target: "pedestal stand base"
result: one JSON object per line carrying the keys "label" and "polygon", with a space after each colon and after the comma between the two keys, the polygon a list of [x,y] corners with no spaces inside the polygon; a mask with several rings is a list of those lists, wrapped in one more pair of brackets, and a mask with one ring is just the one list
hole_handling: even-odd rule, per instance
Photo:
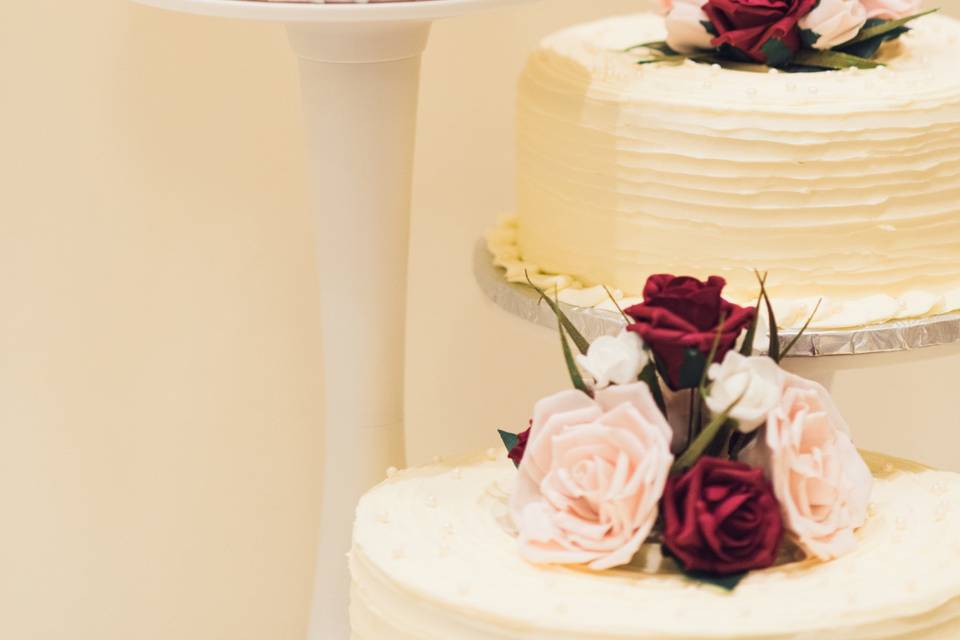
{"label": "pedestal stand base", "polygon": [[293,48],[300,60],[307,139],[317,223],[318,266],[322,290],[326,384],[326,437],[324,455],[324,499],[310,637],[316,640],[345,640],[350,636],[347,612],[349,582],[345,555],[349,547],[354,508],[360,495],[379,481],[389,465],[403,465],[403,393],[406,281],[409,208],[421,53],[427,42],[431,20],[529,0],[433,0],[368,4],[267,3],[236,0],[138,0],[143,4],[191,13],[286,23]]}

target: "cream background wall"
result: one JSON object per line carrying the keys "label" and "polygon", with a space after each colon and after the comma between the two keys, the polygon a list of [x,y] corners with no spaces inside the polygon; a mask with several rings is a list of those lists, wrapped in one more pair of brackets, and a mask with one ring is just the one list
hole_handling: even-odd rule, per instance
{"label": "cream background wall", "polygon": [[[304,638],[316,540],[322,440],[317,292],[303,178],[295,65],[280,28],[173,15],[129,5],[123,0],[21,0],[0,7],[0,424],[0,638],[41,640],[278,639]],[[541,34],[568,23],[644,6],[642,0],[550,0],[541,4],[438,25],[425,61],[412,236],[408,388],[410,461],[492,445],[492,428],[522,424],[531,399],[563,384],[554,335],[506,316],[484,300],[472,284],[471,254],[475,241],[497,213],[511,207],[513,86],[527,51]]]}

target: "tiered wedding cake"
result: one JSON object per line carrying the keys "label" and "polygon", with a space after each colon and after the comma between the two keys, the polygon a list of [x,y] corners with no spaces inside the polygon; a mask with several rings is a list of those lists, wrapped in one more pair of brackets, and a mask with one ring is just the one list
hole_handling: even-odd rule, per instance
{"label": "tiered wedding cake", "polygon": [[[665,37],[662,17],[641,14],[578,26],[548,37],[531,59],[520,82],[518,209],[490,238],[490,247],[514,281],[525,281],[524,271],[560,274],[550,282],[561,286],[561,300],[582,305],[606,301],[605,294],[591,285],[606,284],[630,297],[639,295],[647,276],[660,272],[722,275],[730,282],[730,297],[746,304],[753,292],[753,269],[769,270],[781,322],[796,327],[821,297],[825,298],[813,326],[844,327],[960,309],[960,75],[955,64],[960,51],[960,22],[934,15],[918,20],[914,30],[880,52],[887,66],[825,73],[750,72],[701,63],[637,65],[640,54],[623,54],[625,47]],[[587,291],[568,288],[580,282]]]}
{"label": "tiered wedding cake", "polygon": [[[960,309],[960,75],[956,68],[960,23],[939,16],[913,20],[910,0],[675,0],[667,16],[630,16],[577,27],[548,38],[532,58],[520,86],[520,210],[490,235],[489,246],[510,279],[531,284],[555,313],[572,387],[536,402],[527,430],[501,433],[510,461],[498,454],[387,473],[388,479],[360,501],[350,552],[352,640],[948,640],[960,638],[960,476],[856,450],[846,423],[825,388],[779,367],[791,348],[771,331],[764,356],[753,354],[761,315],[768,325],[848,326]],[[624,315],[626,330],[588,342],[555,302],[606,306]]]}

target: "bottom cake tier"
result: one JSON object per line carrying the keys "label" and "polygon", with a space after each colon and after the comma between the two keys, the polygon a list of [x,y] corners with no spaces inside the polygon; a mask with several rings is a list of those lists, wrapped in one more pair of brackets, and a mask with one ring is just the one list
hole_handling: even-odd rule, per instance
{"label": "bottom cake tier", "polygon": [[520,557],[506,503],[517,473],[510,462],[492,452],[482,458],[445,462],[394,473],[362,499],[358,507],[350,559],[352,640],[585,640],[632,639],[683,640],[710,639],[817,640],[947,640],[960,638],[960,474],[933,471],[895,458],[864,454],[876,478],[868,523],[857,533],[861,541],[855,552],[829,563],[801,559],[749,574],[732,592],[676,573],[654,545],[647,545],[629,567],[598,573],[584,569],[529,564]]}

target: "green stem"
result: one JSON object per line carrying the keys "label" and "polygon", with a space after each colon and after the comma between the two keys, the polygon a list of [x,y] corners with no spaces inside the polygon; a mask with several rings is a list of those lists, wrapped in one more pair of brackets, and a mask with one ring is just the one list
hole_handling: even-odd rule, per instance
{"label": "green stem", "polygon": [[806,331],[819,310],[822,303],[822,299],[819,299],[813,311],[794,338],[789,342],[780,355],[781,360],[789,355],[789,354]]}
{"label": "green stem", "polygon": [[731,403],[722,413],[714,417],[675,463],[672,468],[673,472],[683,471],[692,466],[706,451],[721,432],[729,417],[730,413],[744,396],[742,395]]}

